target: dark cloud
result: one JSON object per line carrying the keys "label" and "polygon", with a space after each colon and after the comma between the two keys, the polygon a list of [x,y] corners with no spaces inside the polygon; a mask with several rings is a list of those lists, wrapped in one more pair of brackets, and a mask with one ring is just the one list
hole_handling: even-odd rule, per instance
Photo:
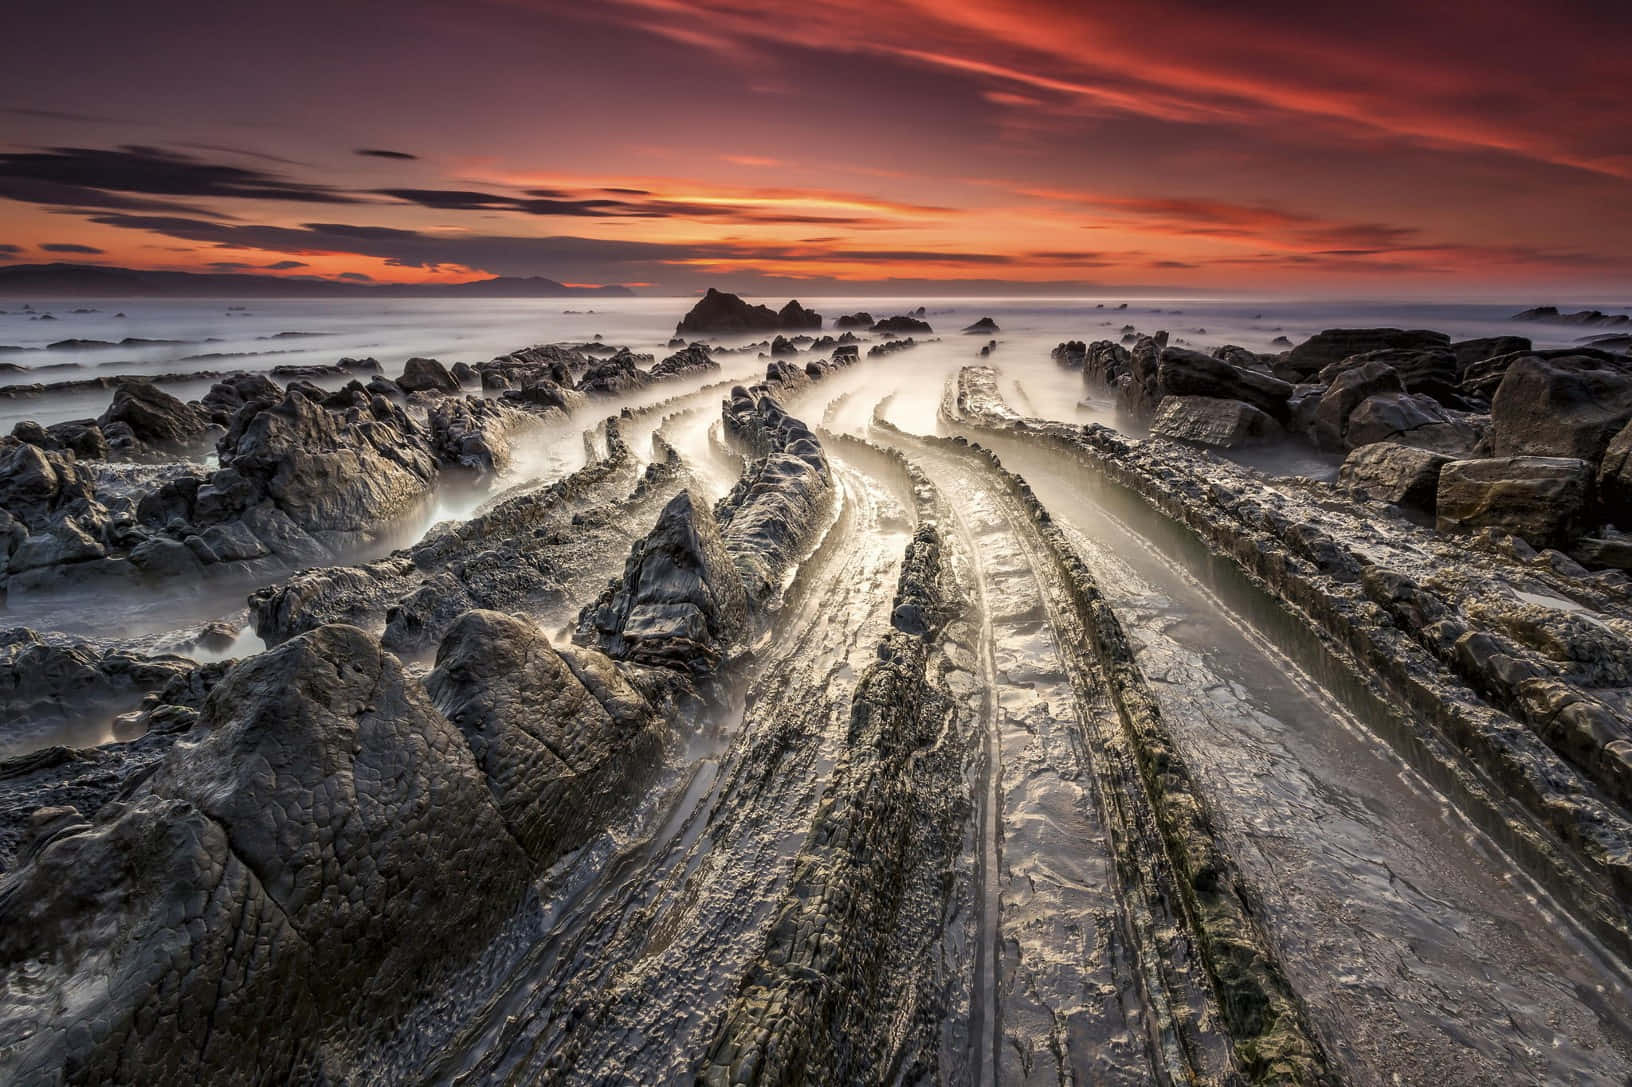
{"label": "dark cloud", "polygon": [[0,253],[11,254],[22,253],[22,247],[14,244],[0,244]]}
{"label": "dark cloud", "polygon": [[372,190],[372,194],[438,210],[502,211],[538,216],[597,218],[656,219],[674,218],[744,224],[816,224],[857,226],[879,221],[873,217],[801,213],[722,202],[704,203],[664,199],[641,189],[609,189],[587,190],[594,193],[620,193],[638,199],[616,199],[555,190],[533,189],[520,196],[465,190],[391,188]]}
{"label": "dark cloud", "polygon": [[[203,160],[162,149],[132,145],[109,150],[63,147],[37,151],[0,154],[0,194],[31,202],[80,207],[115,207],[113,201],[127,198],[113,194],[273,200],[345,204],[361,202],[355,197],[331,188],[295,181],[262,171]],[[150,206],[145,210],[178,210]]]}
{"label": "dark cloud", "polygon": [[282,260],[262,266],[267,270],[278,271],[291,270],[310,266],[306,262],[291,260]]}
{"label": "dark cloud", "polygon": [[340,274],[338,278],[346,280],[364,282],[373,282],[373,277],[363,273],[355,272],[345,272]]}
{"label": "dark cloud", "polygon": [[63,254],[82,254],[99,255],[105,253],[102,249],[86,245],[73,243],[46,243],[39,246],[42,251]]}
{"label": "dark cloud", "polygon": [[414,154],[386,149],[362,148],[355,151],[356,155],[396,160],[416,160],[420,157]]}

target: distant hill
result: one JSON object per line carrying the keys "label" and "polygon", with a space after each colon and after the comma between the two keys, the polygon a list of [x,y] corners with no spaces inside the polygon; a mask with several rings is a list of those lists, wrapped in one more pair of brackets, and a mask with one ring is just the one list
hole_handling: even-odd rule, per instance
{"label": "distant hill", "polygon": [[330,280],[242,274],[153,271],[82,264],[54,263],[0,267],[0,297],[205,297],[246,298],[517,297],[579,297],[632,296],[634,292],[623,286],[572,287],[544,277],[497,277],[460,284],[377,284],[343,283]]}

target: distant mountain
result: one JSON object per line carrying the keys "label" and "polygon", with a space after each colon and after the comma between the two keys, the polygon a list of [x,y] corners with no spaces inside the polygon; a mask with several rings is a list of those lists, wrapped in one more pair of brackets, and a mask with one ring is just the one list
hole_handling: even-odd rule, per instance
{"label": "distant mountain", "polygon": [[0,297],[203,297],[248,298],[514,297],[519,298],[632,296],[634,292],[623,286],[572,287],[544,277],[498,277],[458,284],[378,284],[344,283],[322,279],[239,274],[159,271],[64,263],[0,267]]}

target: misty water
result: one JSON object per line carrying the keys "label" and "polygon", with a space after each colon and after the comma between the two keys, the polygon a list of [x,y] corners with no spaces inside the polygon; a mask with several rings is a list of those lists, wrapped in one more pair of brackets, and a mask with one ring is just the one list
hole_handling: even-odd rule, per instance
{"label": "misty water", "polygon": [[[1568,906],[1414,764],[1411,747],[1373,693],[1326,671],[1263,592],[1221,573],[1194,541],[1078,466],[1017,441],[999,444],[1004,463],[1027,478],[1118,609],[1177,737],[1222,815],[1223,836],[1262,895],[1267,927],[1343,1073],[1359,1083],[1623,1082],[1632,1053],[1632,988],[1623,962],[1570,919]],[[945,965],[966,972],[974,1026],[954,1038],[971,1080],[1141,1082],[1160,1014],[1129,1000],[1138,940],[1088,966],[1077,925],[1146,910],[1130,926],[1168,924],[1158,907],[1127,902],[1100,818],[1111,782],[1082,771],[1064,725],[1087,675],[1062,636],[1028,528],[989,476],[911,436],[956,433],[937,414],[947,379],[977,360],[998,367],[1002,394],[1024,416],[1126,427],[1107,398],[1048,357],[1060,340],[1122,339],[1124,325],[1203,350],[1228,342],[1265,353],[1329,327],[1431,328],[1458,338],[1522,334],[1547,347],[1577,343],[1583,330],[1510,321],[1516,305],[1110,298],[1088,300],[802,298],[829,319],[861,309],[883,318],[922,306],[935,331],[910,348],[829,376],[786,407],[811,424],[894,448],[918,465],[951,504],[963,573],[975,583],[983,621],[970,623],[967,719],[980,722],[987,777],[970,787],[986,840],[966,843],[968,867],[984,872],[946,921],[986,951]],[[575,1078],[680,1079],[763,943],[791,865],[843,746],[853,685],[883,633],[911,520],[903,484],[868,458],[832,448],[837,508],[788,596],[792,604],[742,680],[744,706],[683,747],[632,814],[552,872],[511,933],[525,948],[493,952],[447,998],[469,1014],[427,1013],[378,1060],[374,1080],[533,1081],[580,1059]],[[414,355],[474,363],[533,343],[598,341],[663,358],[684,298],[351,302],[113,301],[0,303],[0,387],[107,376],[257,370],[372,356],[391,377]],[[718,355],[721,371],[590,402],[564,422],[538,423],[515,436],[513,464],[496,480],[445,484],[413,515],[383,529],[346,561],[376,559],[503,497],[562,478],[594,456],[596,423],[630,408],[623,435],[640,459],[651,458],[654,435],[676,449],[705,499],[723,496],[741,467],[719,438],[719,386],[760,378],[766,360],[753,351]],[[264,648],[246,627],[226,649],[196,649],[188,638],[203,620],[242,614],[247,593],[272,579],[126,592],[43,595],[5,601],[0,625],[227,659]],[[50,390],[0,401],[0,428],[96,416],[108,405],[108,389]],[[1269,474],[1332,476],[1337,460],[1306,450],[1259,454],[1252,464]],[[30,744],[110,740],[105,719]],[[163,344],[49,349],[56,341],[129,337]],[[211,378],[166,382],[183,399],[202,396]],[[557,639],[573,617],[567,609],[535,619]],[[1001,326],[990,338],[959,331],[984,316]],[[763,781],[765,750],[789,751]],[[1223,1064],[1203,1039],[1199,1061]],[[588,993],[599,1015],[577,1018]],[[350,375],[314,379],[338,388]]]}

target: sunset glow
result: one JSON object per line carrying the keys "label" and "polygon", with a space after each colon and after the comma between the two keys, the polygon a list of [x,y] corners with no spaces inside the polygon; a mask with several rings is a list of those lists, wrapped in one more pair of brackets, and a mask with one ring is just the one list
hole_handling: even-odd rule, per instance
{"label": "sunset glow", "polygon": [[[1487,288],[1620,288],[1632,239],[1632,160],[1621,57],[1597,44],[1630,17],[1615,5],[1578,19],[1516,0],[1481,9],[1404,7],[1310,17],[1174,2],[1143,6],[988,0],[740,4],[731,0],[622,0],[593,7],[515,0],[467,5],[401,4],[386,25],[358,10],[316,18],[304,3],[281,5],[250,35],[209,5],[159,24],[137,11],[109,11],[89,33],[26,11],[12,17],[16,39],[35,43],[10,66],[0,139],[0,259],[393,282],[450,282],[510,274],[689,293],[721,276],[754,289],[785,279],[833,291],[888,282],[960,291],[1018,288],[1064,292],[1104,286],[1463,294]],[[52,72],[71,51],[82,75],[67,85]],[[135,77],[158,54],[167,57],[168,80]],[[297,47],[303,58],[299,84],[277,76]],[[299,39],[313,24],[327,28],[324,50]],[[225,54],[207,43],[230,33],[236,46]]]}

